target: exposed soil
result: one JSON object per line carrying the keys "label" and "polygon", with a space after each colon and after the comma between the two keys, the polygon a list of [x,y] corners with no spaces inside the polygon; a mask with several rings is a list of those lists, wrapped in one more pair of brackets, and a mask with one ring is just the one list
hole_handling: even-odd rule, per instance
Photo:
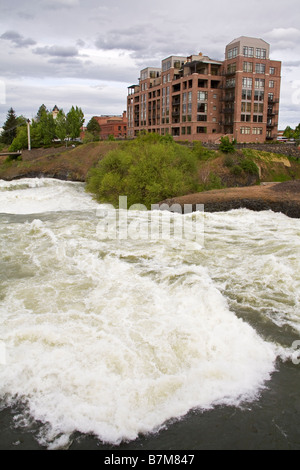
{"label": "exposed soil", "polygon": [[18,179],[28,177],[49,177],[58,179],[85,182],[89,169],[96,165],[99,160],[103,158],[108,151],[113,149],[118,144],[115,142],[103,142],[99,143],[91,143],[74,148],[70,146],[69,148],[64,147],[44,149],[33,149],[30,151],[26,150],[22,152],[22,161],[13,161],[9,163],[4,163],[7,157],[0,157],[0,179],[9,180]]}
{"label": "exposed soil", "polygon": [[245,208],[256,211],[269,210],[276,212],[280,212],[292,218],[300,218],[300,180],[295,180],[282,183],[269,183],[256,186],[222,189],[203,192],[165,200],[160,203],[160,205],[164,203],[170,206],[173,204],[180,204],[183,210],[185,204],[192,204],[193,211],[197,210],[196,204],[203,204],[205,212],[215,212],[233,210],[231,209]]}

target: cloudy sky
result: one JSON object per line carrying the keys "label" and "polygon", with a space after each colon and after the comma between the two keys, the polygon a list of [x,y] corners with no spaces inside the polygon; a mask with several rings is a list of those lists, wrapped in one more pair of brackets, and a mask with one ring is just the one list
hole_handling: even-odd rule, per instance
{"label": "cloudy sky", "polygon": [[282,61],[282,78],[279,128],[292,127],[300,123],[300,0],[252,0],[248,2],[216,0],[212,2],[200,0],[152,0],[148,2],[136,0],[0,0],[0,128],[5,121],[8,109],[13,107],[17,115],[23,115],[30,119],[35,116],[40,105],[44,103],[50,111],[56,105],[67,113],[72,105],[82,107],[87,123],[93,115],[110,114],[121,114],[126,108],[127,87],[137,82],[140,70],[147,66],[160,66],[161,59],[173,55],[190,55],[202,52],[214,59],[223,60],[225,45],[235,38],[242,36],[260,37],[271,44],[271,59]]}

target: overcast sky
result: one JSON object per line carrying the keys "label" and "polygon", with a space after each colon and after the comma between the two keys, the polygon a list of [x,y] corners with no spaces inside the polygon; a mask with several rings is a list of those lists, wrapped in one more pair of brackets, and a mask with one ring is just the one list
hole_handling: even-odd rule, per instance
{"label": "overcast sky", "polygon": [[253,0],[246,2],[239,0],[216,0],[212,2],[199,0],[151,0],[147,2],[140,0],[0,0],[0,128],[5,121],[8,109],[13,107],[17,115],[23,115],[30,119],[34,118],[40,105],[44,103],[50,111],[56,105],[67,113],[72,105],[81,107],[85,115],[86,124],[92,116],[104,114],[121,114],[126,108],[127,87],[138,82],[139,73],[142,68],[149,66],[160,66],[161,60],[171,55],[181,55],[185,56],[202,52],[214,59],[223,60],[226,44],[240,36],[260,37],[271,44],[271,59],[282,61],[281,103],[278,128],[292,127],[300,123],[300,0]]}

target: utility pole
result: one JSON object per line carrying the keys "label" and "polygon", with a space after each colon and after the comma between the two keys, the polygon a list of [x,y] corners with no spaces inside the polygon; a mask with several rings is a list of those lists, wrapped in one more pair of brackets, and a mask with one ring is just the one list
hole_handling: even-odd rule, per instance
{"label": "utility pole", "polygon": [[28,138],[28,149],[30,152],[31,148],[31,144],[30,129],[30,121],[28,118],[27,122],[27,126]]}

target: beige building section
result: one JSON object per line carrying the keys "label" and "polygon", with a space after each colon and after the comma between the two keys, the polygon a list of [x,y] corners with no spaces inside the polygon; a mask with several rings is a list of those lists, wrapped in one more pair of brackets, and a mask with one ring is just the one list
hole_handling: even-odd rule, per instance
{"label": "beige building section", "polygon": [[170,134],[177,140],[199,140],[205,142],[218,142],[221,136],[228,135],[240,142],[262,142],[276,139],[277,135],[279,107],[281,62],[269,60],[270,46],[263,39],[243,37],[234,40],[225,47],[225,61],[213,60],[201,53],[187,57],[179,56],[171,56],[162,60],[160,68],[148,67],[140,72],[139,83],[128,87],[127,107],[128,123],[128,137],[134,138],[140,131],[153,132],[163,135]]}

